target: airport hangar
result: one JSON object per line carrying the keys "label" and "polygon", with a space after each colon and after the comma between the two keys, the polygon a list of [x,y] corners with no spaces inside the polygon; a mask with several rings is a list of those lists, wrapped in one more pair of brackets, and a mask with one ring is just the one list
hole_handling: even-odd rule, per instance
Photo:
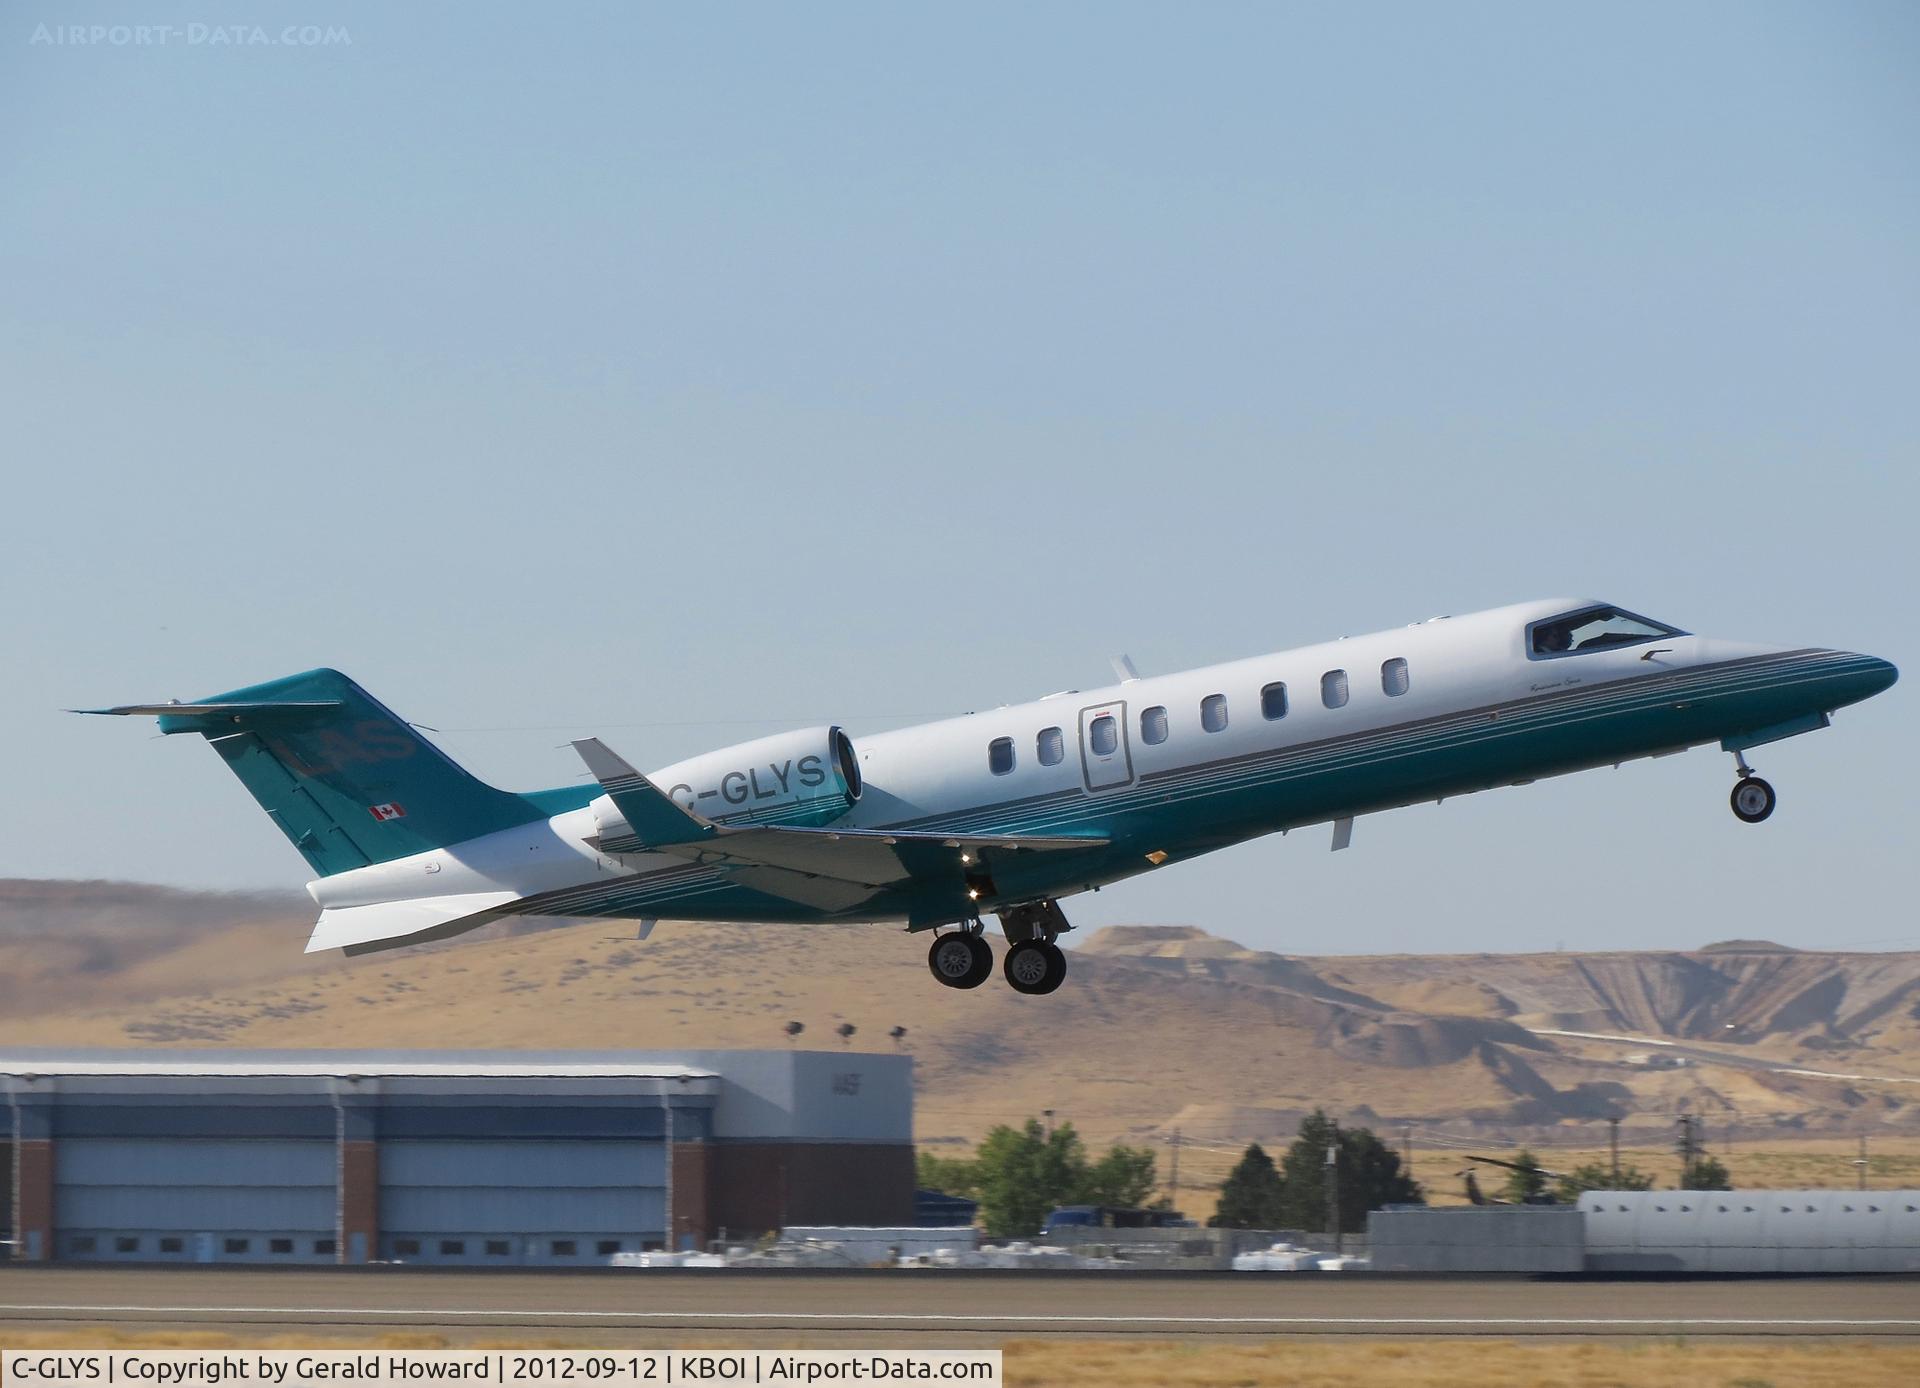
{"label": "airport hangar", "polygon": [[84,1262],[362,1263],[379,1260],[471,1266],[604,1264],[613,1253],[666,1246],[691,1247],[722,1237],[745,1239],[791,1224],[911,1224],[914,1195],[911,1058],[906,1055],[792,1050],[641,1052],[19,1050],[0,1053],[11,1134],[0,1193],[15,1259]]}

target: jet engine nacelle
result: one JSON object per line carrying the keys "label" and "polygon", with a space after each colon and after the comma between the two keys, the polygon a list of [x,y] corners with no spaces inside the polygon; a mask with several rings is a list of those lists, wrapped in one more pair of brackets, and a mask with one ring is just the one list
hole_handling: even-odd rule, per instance
{"label": "jet engine nacelle", "polygon": [[840,727],[830,726],[779,734],[707,753],[649,774],[653,783],[680,805],[708,819],[723,822],[820,826],[843,816],[861,796],[861,779],[854,746]]}

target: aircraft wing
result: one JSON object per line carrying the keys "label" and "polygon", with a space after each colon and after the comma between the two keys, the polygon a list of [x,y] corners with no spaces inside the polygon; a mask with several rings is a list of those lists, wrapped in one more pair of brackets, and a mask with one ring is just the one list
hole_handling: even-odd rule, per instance
{"label": "aircraft wing", "polygon": [[949,865],[961,866],[960,855],[985,850],[1047,852],[1099,847],[1109,842],[1105,838],[1057,836],[978,836],[895,831],[765,826],[735,828],[717,826],[714,837],[690,843],[658,846],[655,850],[707,864],[769,867],[835,878],[872,887],[896,885]]}
{"label": "aircraft wing", "polygon": [[717,825],[683,808],[594,738],[573,744],[633,830],[633,834],[601,839],[602,852],[658,852],[727,870],[745,885],[825,909],[847,909],[882,889],[901,886],[918,879],[963,877],[967,860],[983,852],[1056,852],[1101,847],[1109,841],[1101,836],[977,835],[881,829]]}

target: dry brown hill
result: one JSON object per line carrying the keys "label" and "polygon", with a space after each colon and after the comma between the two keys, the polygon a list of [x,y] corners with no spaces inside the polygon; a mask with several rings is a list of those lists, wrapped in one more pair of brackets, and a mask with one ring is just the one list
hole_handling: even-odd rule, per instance
{"label": "dry brown hill", "polygon": [[1302,1112],[1323,1105],[1362,1120],[1492,1141],[1558,1135],[1617,1116],[1651,1134],[1686,1106],[1750,1136],[1920,1129],[1920,954],[1838,954],[1741,944],[1702,952],[1304,958],[1253,951],[1193,928],[1111,928],[1076,949],[1069,985],[1051,998],[1025,998],[995,983],[970,994],[942,989],[925,974],[924,941],[881,927],[663,925],[643,945],[620,922],[516,933],[498,926],[457,941],[348,961],[299,953],[313,914],[302,898],[206,896],[123,884],[0,882],[0,1045],[583,1047],[782,1044],[789,1019],[805,1023],[804,1045],[834,1046],[839,1022],[855,1024],[854,1046],[885,1047],[896,1024],[919,1065],[921,1138],[968,1140],[996,1123],[1051,1109],[1099,1139],[1165,1135],[1229,1142],[1288,1134]]}

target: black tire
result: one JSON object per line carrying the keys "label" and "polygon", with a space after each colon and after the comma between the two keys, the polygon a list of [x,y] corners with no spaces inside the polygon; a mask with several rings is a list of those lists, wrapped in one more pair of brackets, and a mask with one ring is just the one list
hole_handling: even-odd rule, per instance
{"label": "black tire", "polygon": [[1066,967],[1064,953],[1054,944],[1036,940],[1017,944],[1009,950],[1003,965],[1003,973],[1008,983],[1015,991],[1030,995],[1048,994],[1058,989],[1065,977]]}
{"label": "black tire", "polygon": [[1773,813],[1777,802],[1776,794],[1768,782],[1757,777],[1745,777],[1736,784],[1730,798],[1731,809],[1741,821],[1750,824],[1762,822]]}
{"label": "black tire", "polygon": [[990,946],[981,938],[965,931],[935,937],[929,948],[928,963],[933,976],[946,986],[962,989],[976,988],[992,973],[992,954]]}
{"label": "black tire", "polygon": [[994,970],[994,958],[992,948],[982,936],[977,934],[968,934],[975,953],[975,966],[965,987],[972,988],[980,986],[990,978]]}

